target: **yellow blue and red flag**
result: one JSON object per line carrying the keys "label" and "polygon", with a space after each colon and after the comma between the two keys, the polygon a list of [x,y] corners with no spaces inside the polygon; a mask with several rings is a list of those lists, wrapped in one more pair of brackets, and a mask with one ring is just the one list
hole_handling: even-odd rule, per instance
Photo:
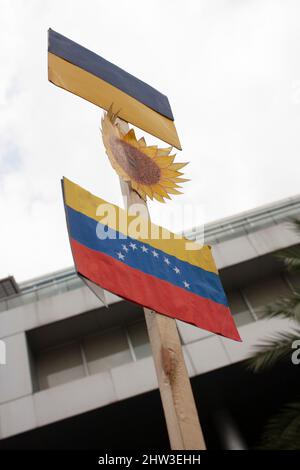
{"label": "yellow blue and red flag", "polygon": [[71,247],[77,272],[99,286],[122,297],[155,311],[235,340],[240,341],[240,337],[229,309],[227,300],[213,258],[210,247],[199,245],[158,226],[145,219],[147,229],[141,237],[141,231],[137,232],[136,216],[93,195],[68,179],[63,178],[63,189],[65,208]]}

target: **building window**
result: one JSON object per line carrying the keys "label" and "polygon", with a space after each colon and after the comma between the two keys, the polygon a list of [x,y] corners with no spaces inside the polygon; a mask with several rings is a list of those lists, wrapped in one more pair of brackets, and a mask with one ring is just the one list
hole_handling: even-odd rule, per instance
{"label": "building window", "polygon": [[53,344],[46,349],[40,349],[39,345],[43,344],[44,338],[48,336],[45,332],[39,334],[40,329],[37,329],[29,335],[28,342],[31,355],[32,378],[37,390],[42,390],[62,384],[94,374],[103,372],[119,366],[145,358],[151,354],[145,321],[139,321],[127,326],[108,329],[84,336],[63,344]]}
{"label": "building window", "polygon": [[133,360],[125,332],[120,328],[118,328],[113,330],[88,336],[83,339],[83,350],[86,360],[89,373],[92,374],[109,370],[114,367],[130,362]]}
{"label": "building window", "polygon": [[132,345],[134,354],[136,359],[138,360],[148,356],[151,354],[151,350],[149,342],[148,334],[146,325],[144,321],[142,323],[141,321],[129,326],[127,329],[130,341]]}
{"label": "building window", "polygon": [[259,318],[263,317],[266,305],[272,303],[281,297],[286,297],[291,294],[291,290],[285,280],[281,276],[277,276],[270,279],[264,280],[261,281],[246,287],[243,289],[243,293],[246,297],[249,303],[253,309],[257,317]]}
{"label": "building window", "polygon": [[44,389],[72,381],[85,376],[85,373],[80,349],[80,345],[77,341],[73,343],[68,344],[47,350],[38,355],[36,359],[36,367],[39,389]]}
{"label": "building window", "polygon": [[243,300],[242,294],[238,291],[230,291],[226,293],[228,299],[230,310],[234,317],[235,322],[237,326],[241,326],[250,323],[254,321],[254,317],[247,306],[244,299]]}

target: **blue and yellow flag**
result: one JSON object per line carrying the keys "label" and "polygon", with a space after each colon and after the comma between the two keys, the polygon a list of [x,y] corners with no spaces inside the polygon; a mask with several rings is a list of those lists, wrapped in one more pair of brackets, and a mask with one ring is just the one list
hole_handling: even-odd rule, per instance
{"label": "blue and yellow flag", "polygon": [[48,33],[48,77],[52,83],[77,95],[106,110],[110,109],[113,104],[113,111],[118,113],[119,117],[179,149],[181,146],[174,123],[172,111],[167,97],[152,87],[101,57],[60,34],[50,29]]}

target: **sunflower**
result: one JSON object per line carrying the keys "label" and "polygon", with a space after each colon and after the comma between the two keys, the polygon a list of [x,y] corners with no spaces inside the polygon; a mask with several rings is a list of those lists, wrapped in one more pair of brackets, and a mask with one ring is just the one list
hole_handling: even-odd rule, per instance
{"label": "sunflower", "polygon": [[117,115],[110,110],[102,117],[102,137],[106,152],[113,167],[120,177],[124,180],[131,183],[131,186],[145,201],[147,196],[151,199],[155,199],[161,202],[165,202],[164,198],[170,199],[170,194],[182,194],[178,189],[182,187],[178,184],[189,180],[180,177],[184,174],[179,171],[183,167],[188,163],[174,163],[175,155],[171,155],[172,147],[162,148],[155,146],[147,146],[144,138],[137,140],[134,130],[130,129],[126,134],[117,123]]}

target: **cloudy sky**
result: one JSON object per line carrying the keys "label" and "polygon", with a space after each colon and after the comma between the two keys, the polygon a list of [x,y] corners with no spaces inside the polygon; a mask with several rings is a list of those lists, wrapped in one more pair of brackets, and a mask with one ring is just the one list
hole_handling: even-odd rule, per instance
{"label": "cloudy sky", "polygon": [[[0,258],[0,278],[12,274],[20,281],[72,265],[65,224],[59,179],[64,175],[107,200],[122,205],[117,177],[108,163],[99,134],[100,109],[54,86],[47,81],[47,31],[50,27],[103,56],[168,95],[173,111],[183,148],[177,159],[191,162],[185,171],[192,180],[185,185],[185,194],[167,205],[150,203],[152,219],[160,223],[171,209],[179,215],[182,204],[200,208],[199,224],[230,215],[299,193],[300,123],[300,1],[234,0],[160,0],[156,1],[88,0],[1,0],[0,15]],[[173,223],[172,230],[180,230],[182,225]]]}

